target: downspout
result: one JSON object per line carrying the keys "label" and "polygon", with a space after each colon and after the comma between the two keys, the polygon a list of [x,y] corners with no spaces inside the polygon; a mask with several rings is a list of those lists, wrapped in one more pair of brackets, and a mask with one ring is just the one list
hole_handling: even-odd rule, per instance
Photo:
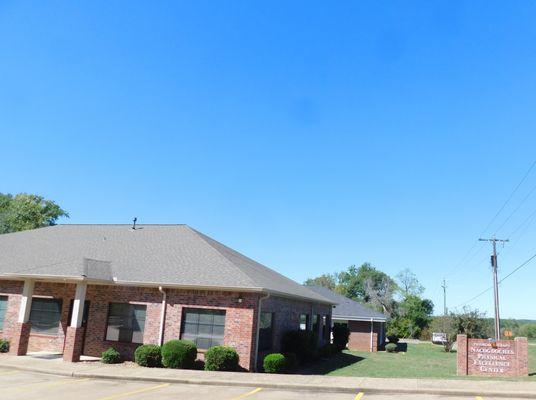
{"label": "downspout", "polygon": [[259,298],[258,307],[257,326],[256,331],[255,350],[254,363],[254,367],[253,369],[257,372],[258,357],[259,339],[260,326],[261,312],[261,305],[262,301],[267,299],[270,297],[270,293],[268,293],[264,296]]}
{"label": "downspout", "polygon": [[370,352],[373,352],[373,318],[371,318],[371,322],[370,337]]}
{"label": "downspout", "polygon": [[163,343],[164,329],[166,312],[167,300],[167,295],[165,291],[163,290],[162,286],[159,286],[158,289],[161,294],[162,292],[162,308],[161,313],[160,324],[158,342],[158,343],[161,347]]}

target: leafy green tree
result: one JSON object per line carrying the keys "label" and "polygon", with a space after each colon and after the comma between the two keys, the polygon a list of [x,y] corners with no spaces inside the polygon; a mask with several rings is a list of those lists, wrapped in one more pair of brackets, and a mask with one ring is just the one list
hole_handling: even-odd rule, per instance
{"label": "leafy green tree", "polygon": [[20,231],[55,225],[58,219],[62,217],[68,217],[68,213],[55,203],[54,201],[45,199],[41,196],[31,194],[21,193],[14,196],[10,194],[4,194],[0,193],[0,233],[7,233]]}
{"label": "leafy green tree", "polygon": [[387,288],[397,288],[396,284],[393,279],[383,272],[376,269],[369,263],[365,263],[358,267],[352,265],[345,271],[338,273],[338,283],[337,287],[339,292],[347,297],[363,302],[368,303],[372,300],[371,298],[374,293],[379,293],[383,296],[391,291]]}
{"label": "leafy green tree", "polygon": [[396,314],[389,323],[388,334],[409,338],[418,338],[423,330],[432,322],[433,304],[431,300],[421,298],[414,295],[409,295],[402,300],[398,305],[397,312]]}
{"label": "leafy green tree", "polygon": [[335,290],[337,285],[337,278],[336,274],[324,274],[320,276],[315,278],[310,278],[305,281],[304,284],[310,286],[320,286],[328,288],[331,290]]}

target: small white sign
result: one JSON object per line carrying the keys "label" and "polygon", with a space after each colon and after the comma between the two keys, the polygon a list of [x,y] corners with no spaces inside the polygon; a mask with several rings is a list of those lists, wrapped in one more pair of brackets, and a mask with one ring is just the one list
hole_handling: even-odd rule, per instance
{"label": "small white sign", "polygon": [[447,342],[447,337],[446,333],[438,333],[434,332],[433,334],[432,332],[432,343],[437,344],[443,344]]}

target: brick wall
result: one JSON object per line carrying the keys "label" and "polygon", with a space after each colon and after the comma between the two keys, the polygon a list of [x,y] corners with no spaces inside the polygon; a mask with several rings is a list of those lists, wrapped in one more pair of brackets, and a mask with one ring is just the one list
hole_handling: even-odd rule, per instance
{"label": "brick wall", "polygon": [[[240,365],[249,370],[253,367],[258,313],[257,306],[260,294],[232,292],[166,289],[167,297],[166,317],[164,331],[164,341],[180,338],[182,318],[184,308],[222,309],[226,312],[224,339],[224,344],[235,348],[240,356]],[[87,285],[86,300],[90,301],[88,319],[84,337],[84,355],[98,356],[109,347],[114,347],[127,359],[132,359],[134,351],[139,344],[123,343],[106,340],[108,308],[110,302],[142,304],[147,306],[143,343],[158,344],[162,301],[162,295],[157,288],[148,288],[121,286]],[[67,329],[70,304],[75,295],[76,284],[66,283],[51,283],[35,282],[34,297],[43,296],[62,299],[62,309],[60,326],[56,335],[30,334],[29,351],[50,351],[63,352]],[[331,306],[277,297],[271,297],[263,302],[263,311],[275,312],[274,327],[274,351],[278,351],[282,336],[285,331],[299,329],[299,314],[310,314],[331,315]],[[23,282],[0,280],[0,295],[9,295],[8,307],[4,324],[3,337],[11,338],[16,330],[16,324],[23,284]],[[68,353],[73,352],[70,346]],[[203,355],[200,350],[200,359]]]}
{"label": "brick wall", "polygon": [[[371,321],[348,321],[348,327],[350,331],[348,346],[349,350],[371,352]],[[373,328],[372,351],[374,352],[378,351],[379,344],[380,332],[384,329],[382,323],[378,322],[374,322]]]}
{"label": "brick wall", "polygon": [[[274,312],[273,331],[273,346],[270,350],[259,352],[258,366],[262,365],[262,361],[265,355],[273,352],[277,352],[281,350],[281,340],[285,332],[299,329],[300,323],[300,314],[306,314],[310,315],[310,320],[312,323],[312,315],[331,316],[332,307],[328,305],[314,303],[280,297],[270,297],[261,303],[261,312]],[[321,337],[322,324],[320,322],[318,335],[320,339],[319,346],[328,342]]]}
{"label": "brick wall", "polygon": [[491,342],[487,339],[475,339],[469,338],[465,335],[457,335],[457,369],[458,375],[482,375],[499,377],[504,376],[524,376],[528,375],[528,344],[526,338],[515,338],[515,340],[500,340],[494,343]]}
{"label": "brick wall", "polygon": [[[256,309],[258,300],[258,294],[211,291],[179,290],[167,290],[166,323],[164,329],[164,341],[180,338],[182,312],[184,307],[222,309],[226,311],[226,323],[224,335],[224,344],[235,348],[239,354],[241,367],[250,370],[254,357],[253,353],[257,319]],[[162,295],[157,288],[149,288],[117,286],[88,285],[86,298],[90,303],[87,328],[85,332],[84,355],[100,356],[103,351],[110,347],[116,348],[125,359],[132,359],[134,351],[139,344],[106,341],[107,316],[110,301],[147,305],[143,342],[154,344],[158,343],[162,300]],[[68,323],[68,318],[70,303],[75,293],[76,284],[35,282],[34,297],[43,296],[62,299],[62,311],[60,325],[57,335],[30,334],[28,351],[46,351],[63,352]],[[8,305],[2,336],[8,338],[12,337],[17,328],[16,324],[23,284],[17,281],[0,281],[0,294],[9,296]],[[237,301],[240,296],[243,302]]]}

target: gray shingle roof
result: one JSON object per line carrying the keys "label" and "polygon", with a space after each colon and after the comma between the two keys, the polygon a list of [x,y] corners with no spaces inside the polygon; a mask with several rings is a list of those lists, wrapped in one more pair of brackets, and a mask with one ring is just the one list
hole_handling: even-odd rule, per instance
{"label": "gray shingle roof", "polygon": [[386,320],[387,318],[385,315],[369,308],[360,303],[334,292],[327,288],[320,286],[307,286],[310,290],[315,292],[326,298],[332,300],[336,305],[333,309],[333,313],[332,315],[333,319],[344,319],[369,320],[372,318],[376,320]]}
{"label": "gray shingle roof", "polygon": [[98,281],[114,281],[119,284],[161,285],[165,286],[263,291],[320,302],[331,303],[331,301],[276,272],[185,225],[139,225],[135,231],[128,225],[73,225],[69,224],[0,235],[0,277],[25,276],[85,278]]}

